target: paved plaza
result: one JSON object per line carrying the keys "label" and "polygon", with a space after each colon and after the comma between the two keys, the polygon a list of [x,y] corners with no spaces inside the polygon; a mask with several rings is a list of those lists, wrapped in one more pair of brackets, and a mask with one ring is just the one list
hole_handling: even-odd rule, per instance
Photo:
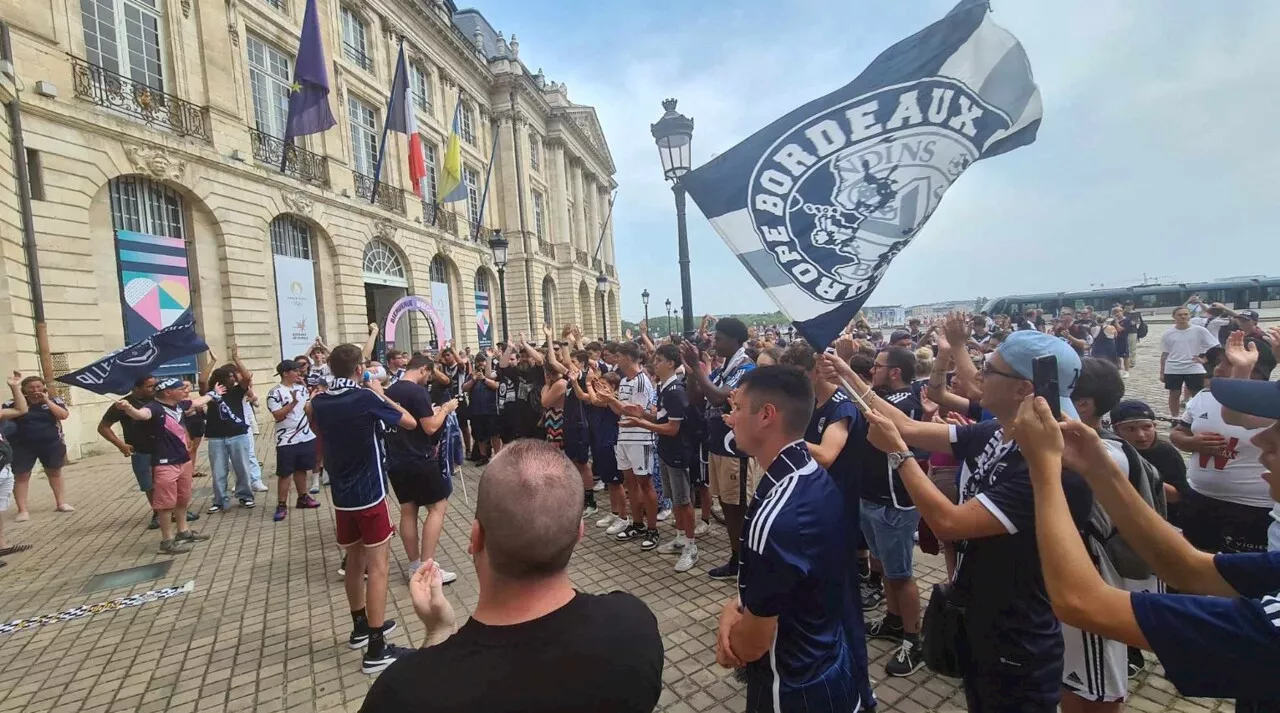
{"label": "paved plaza", "polygon": [[[261,494],[258,507],[202,516],[196,527],[214,538],[175,558],[156,554],[159,534],[145,529],[149,513],[125,460],[115,454],[87,458],[65,469],[70,499],[79,509],[71,514],[54,513],[51,493],[39,475],[33,481],[32,521],[16,525],[6,513],[5,530],[12,542],[34,544],[32,551],[8,557],[9,566],[0,570],[0,624],[193,582],[192,591],[138,606],[115,608],[0,636],[0,713],[15,711],[357,711],[373,678],[360,673],[360,653],[346,647],[350,625],[334,543],[331,508],[315,510],[290,510],[287,521],[272,523],[273,492]],[[587,535],[572,559],[571,574],[577,588],[593,594],[622,589],[643,598],[657,616],[667,651],[659,710],[675,713],[743,711],[743,687],[714,662],[715,627],[722,603],[735,593],[732,584],[708,580],[704,568],[720,563],[728,551],[722,527],[706,540],[698,568],[683,575],[672,572],[674,557],[640,552],[635,544],[617,544],[588,522]],[[964,699],[956,680],[934,676],[926,669],[904,680],[883,676],[889,644],[870,643],[871,671],[883,712],[963,711]],[[446,589],[461,620],[477,603],[477,582],[466,549],[472,513],[457,482],[438,558],[460,578]],[[1130,705],[1143,713],[1233,711],[1231,702],[1179,698],[1150,656],[1148,668],[1134,684]],[[387,613],[402,625],[390,640],[401,645],[420,645],[425,633],[413,613],[405,580],[402,549],[397,539]],[[115,589],[84,591],[90,576],[170,560],[173,566],[162,577]],[[1128,385],[1162,412],[1151,338]],[[944,573],[941,557],[918,556],[916,568],[924,595]],[[200,513],[209,503],[210,478],[196,479]],[[473,502],[481,472],[469,466],[462,473]],[[258,441],[266,473],[274,472],[269,439]]]}

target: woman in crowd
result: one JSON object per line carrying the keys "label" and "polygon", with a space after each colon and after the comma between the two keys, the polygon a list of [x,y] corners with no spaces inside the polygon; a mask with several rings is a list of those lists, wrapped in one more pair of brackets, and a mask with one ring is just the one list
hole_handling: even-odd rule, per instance
{"label": "woman in crowd", "polygon": [[[28,503],[29,486],[32,470],[37,461],[42,465],[54,495],[57,512],[72,512],[76,509],[66,501],[61,472],[67,454],[60,423],[70,416],[65,404],[60,398],[49,394],[45,381],[40,376],[31,376],[21,380],[20,388],[29,410],[13,419],[15,427],[9,440],[13,448],[14,498],[18,511],[14,521],[23,522],[30,518]],[[3,409],[17,409],[17,398],[4,404]]]}
{"label": "woman in crowd", "polygon": [[225,391],[222,397],[209,404],[207,411],[206,437],[213,476],[213,502],[207,511],[211,514],[220,512],[229,507],[229,473],[234,469],[236,476],[236,495],[241,507],[250,508],[255,506],[250,479],[252,470],[251,453],[254,446],[244,414],[244,402],[252,385],[252,374],[245,369],[239,360],[237,348],[232,347],[233,362],[214,369],[209,378],[210,390],[221,386]]}

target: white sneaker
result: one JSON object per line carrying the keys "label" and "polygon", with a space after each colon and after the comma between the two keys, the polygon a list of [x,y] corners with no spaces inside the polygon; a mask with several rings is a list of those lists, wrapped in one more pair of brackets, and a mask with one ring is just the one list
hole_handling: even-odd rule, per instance
{"label": "white sneaker", "polygon": [[628,528],[632,524],[629,518],[616,517],[615,522],[606,529],[606,535],[615,536]]}
{"label": "white sneaker", "polygon": [[319,474],[315,473],[308,475],[309,493],[313,495],[320,493]]}
{"label": "white sneaker", "polygon": [[672,509],[662,509],[658,514],[656,519],[661,522],[669,519],[672,515]]}
{"label": "white sneaker", "polygon": [[1127,370],[1122,370],[1121,373],[1122,378],[1129,378],[1130,374]]}
{"label": "white sneaker", "polygon": [[590,506],[585,506],[582,515],[583,520],[597,514],[599,509],[597,505],[588,505]]}
{"label": "white sneaker", "polygon": [[674,566],[674,571],[679,572],[685,572],[691,569],[698,562],[698,549],[695,542],[687,542],[683,548],[679,558]]}
{"label": "white sneaker", "polygon": [[326,469],[322,469],[320,473],[320,482],[321,486],[329,486],[330,482],[328,471]]}
{"label": "white sneaker", "polygon": [[421,566],[421,561],[410,561],[407,566],[407,579],[412,581],[412,578]]}
{"label": "white sneaker", "polygon": [[604,491],[607,487],[603,481],[596,481],[593,486],[593,491],[598,492]]}
{"label": "white sneaker", "polygon": [[269,487],[260,481],[256,481],[251,484],[251,490],[254,492],[267,492]]}
{"label": "white sneaker", "polygon": [[614,524],[616,517],[613,513],[607,512],[605,516],[596,521],[596,527],[609,527]]}
{"label": "white sneaker", "polygon": [[682,552],[688,543],[687,539],[682,532],[673,539],[658,546],[657,552],[661,554],[677,554]]}
{"label": "white sneaker", "polygon": [[701,536],[707,534],[711,528],[710,522],[701,519],[696,526],[694,531],[696,536]]}
{"label": "white sneaker", "polygon": [[456,573],[441,569],[442,579],[442,584],[448,584],[453,582],[457,579],[458,575]]}

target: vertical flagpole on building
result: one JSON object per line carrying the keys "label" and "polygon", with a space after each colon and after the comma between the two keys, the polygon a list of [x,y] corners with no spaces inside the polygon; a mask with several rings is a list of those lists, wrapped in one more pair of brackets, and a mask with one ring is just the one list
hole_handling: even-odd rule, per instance
{"label": "vertical flagpole on building", "polygon": [[493,168],[499,143],[500,131],[496,121],[491,123],[491,129],[494,136],[491,149],[490,160],[487,169],[485,183],[481,198],[478,214],[477,224],[473,226],[472,237],[473,242],[479,242],[479,232],[482,225],[484,216]]}
{"label": "vertical flagpole on building", "polygon": [[385,156],[391,118],[391,111],[395,98],[394,94],[396,90],[395,80],[399,75],[405,61],[404,48],[404,38],[402,35],[399,40],[398,58],[396,67],[393,76],[392,90],[387,103],[386,113],[379,151],[374,170],[374,181],[370,197],[370,203],[375,204],[380,183],[380,175]]}

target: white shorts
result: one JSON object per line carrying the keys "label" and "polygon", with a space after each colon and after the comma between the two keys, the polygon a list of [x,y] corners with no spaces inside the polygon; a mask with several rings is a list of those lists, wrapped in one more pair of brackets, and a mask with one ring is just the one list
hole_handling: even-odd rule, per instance
{"label": "white shorts", "polygon": [[1086,700],[1096,702],[1108,702],[1125,701],[1128,687],[1127,646],[1123,643],[1110,640],[1080,630],[1063,623],[1062,628],[1064,647],[1063,687]]}
{"label": "white shorts", "polygon": [[14,477],[11,468],[7,466],[0,471],[0,513],[7,511],[10,506],[14,482]]}
{"label": "white shorts", "polygon": [[615,453],[618,470],[623,471],[631,470],[635,475],[652,475],[654,446],[646,443],[619,443],[615,444]]}

